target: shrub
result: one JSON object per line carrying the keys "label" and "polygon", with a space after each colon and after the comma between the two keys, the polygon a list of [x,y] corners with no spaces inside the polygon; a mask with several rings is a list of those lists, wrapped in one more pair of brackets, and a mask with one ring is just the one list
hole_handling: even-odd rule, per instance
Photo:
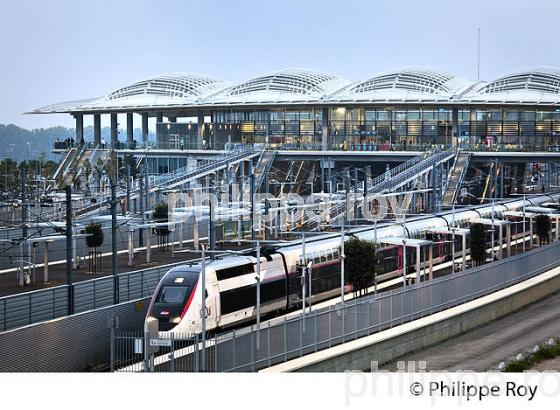
{"label": "shrub", "polygon": [[355,293],[362,292],[373,282],[375,275],[375,267],[377,263],[376,249],[374,243],[369,241],[356,238],[352,238],[345,242],[345,275],[347,283],[351,284]]}
{"label": "shrub", "polygon": [[535,221],[535,230],[537,235],[539,239],[539,245],[541,246],[544,244],[549,242],[549,237],[551,229],[551,221],[549,216],[541,214],[541,215],[536,216]]}
{"label": "shrub", "polygon": [[471,258],[476,265],[484,263],[486,259],[486,230],[483,224],[475,223],[470,226],[470,252]]}
{"label": "shrub", "polygon": [[101,227],[101,224],[97,223],[92,223],[87,225],[85,229],[86,235],[87,233],[86,239],[86,243],[88,247],[96,248],[102,245],[104,241],[104,236],[103,231]]}

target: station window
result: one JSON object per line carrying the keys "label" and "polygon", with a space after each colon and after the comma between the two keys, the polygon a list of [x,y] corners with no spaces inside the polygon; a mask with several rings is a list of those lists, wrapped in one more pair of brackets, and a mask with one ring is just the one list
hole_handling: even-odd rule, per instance
{"label": "station window", "polygon": [[518,121],[519,119],[519,112],[517,111],[506,111],[505,113],[504,120],[507,121]]}

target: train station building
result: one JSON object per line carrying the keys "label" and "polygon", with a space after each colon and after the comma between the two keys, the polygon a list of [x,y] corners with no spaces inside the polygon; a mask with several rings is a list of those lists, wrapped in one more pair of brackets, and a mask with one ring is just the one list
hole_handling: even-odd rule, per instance
{"label": "train station building", "polygon": [[[55,104],[32,110],[32,114],[68,113],[76,119],[76,143],[83,143],[84,117],[92,116],[94,129],[93,147],[101,144],[101,116],[110,116],[111,140],[106,143],[116,148],[143,148],[147,146],[167,150],[210,149],[223,150],[235,144],[264,143],[276,149],[321,150],[398,150],[433,144],[458,145],[469,148],[500,146],[505,149],[520,150],[549,149],[560,142],[560,69],[547,67],[533,68],[510,73],[490,81],[473,81],[431,68],[409,67],[380,73],[362,81],[353,82],[334,74],[304,69],[286,69],[254,77],[238,84],[201,74],[176,74],[160,75],[127,85],[101,97]],[[148,140],[148,121],[155,122],[156,142]],[[141,141],[134,140],[133,130],[136,126],[142,129]],[[120,124],[126,129],[126,137],[118,132]]]}

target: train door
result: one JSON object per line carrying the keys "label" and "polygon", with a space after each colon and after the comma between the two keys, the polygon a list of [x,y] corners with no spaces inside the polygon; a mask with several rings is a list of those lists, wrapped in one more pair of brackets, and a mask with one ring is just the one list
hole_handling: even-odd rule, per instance
{"label": "train door", "polygon": [[[206,320],[206,325],[207,329],[212,329],[218,326],[216,301],[219,296],[217,284],[212,284],[207,283],[206,290],[205,308]],[[202,302],[201,299],[198,305],[198,311],[200,312],[202,309]],[[202,290],[197,289],[198,293]]]}
{"label": "train door", "polygon": [[217,281],[210,285],[209,297],[206,302],[207,306],[207,314],[208,312],[207,320],[211,323],[213,323],[216,327],[220,326],[221,313],[219,295],[219,287]]}

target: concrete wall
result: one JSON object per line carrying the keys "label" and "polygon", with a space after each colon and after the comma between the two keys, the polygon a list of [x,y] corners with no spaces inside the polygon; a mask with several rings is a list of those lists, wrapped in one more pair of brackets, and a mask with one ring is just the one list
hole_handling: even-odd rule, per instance
{"label": "concrete wall", "polygon": [[497,319],[545,297],[560,289],[560,269],[556,268],[532,279],[482,298],[437,314],[406,324],[348,343],[267,369],[267,371],[334,372],[342,372],[346,370],[362,370],[369,369],[372,361],[377,361],[379,365],[389,362],[403,355],[437,343]]}

